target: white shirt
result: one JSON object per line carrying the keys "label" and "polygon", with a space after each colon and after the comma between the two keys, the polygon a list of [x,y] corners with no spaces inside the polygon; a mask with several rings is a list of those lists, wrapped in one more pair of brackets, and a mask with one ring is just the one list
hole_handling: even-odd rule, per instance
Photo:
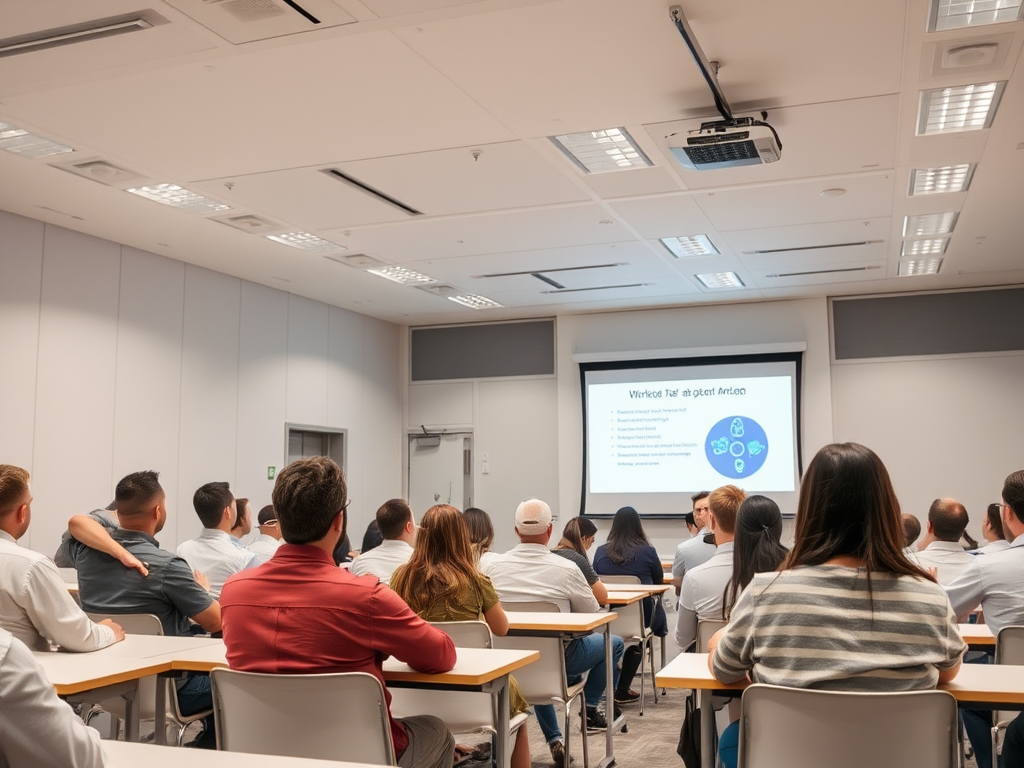
{"label": "white shirt", "polygon": [[705,563],[715,555],[716,551],[715,545],[705,543],[703,539],[711,531],[703,527],[695,536],[679,544],[676,549],[672,567],[672,573],[673,579],[682,579],[687,571]]}
{"label": "white shirt", "polygon": [[971,554],[978,555],[986,555],[1005,550],[1011,547],[1011,543],[1003,539],[998,539],[970,552]]}
{"label": "white shirt", "polygon": [[970,611],[980,603],[984,613],[985,620],[995,634],[1004,626],[1024,625],[1024,534],[1016,538],[1007,549],[980,557],[972,557],[972,561],[959,577],[944,587],[954,610],[959,617]]}
{"label": "white shirt", "polygon": [[727,542],[718,547],[715,555],[706,562],[687,572],[683,579],[680,594],[675,637],[677,644],[684,649],[690,646],[697,637],[698,620],[722,620],[724,591],[733,574],[733,562],[734,542]]}
{"label": "white shirt", "polygon": [[350,572],[359,576],[370,574],[377,576],[382,582],[387,583],[396,569],[407,562],[412,557],[413,547],[403,540],[393,539],[384,541],[379,545],[366,553],[361,554],[353,560],[349,567]]}
{"label": "white shirt", "polygon": [[916,553],[918,563],[925,569],[933,567],[937,568],[937,579],[939,584],[944,586],[950,583],[964,571],[974,560],[974,556],[967,552],[957,542],[934,541],[924,549]]}
{"label": "white shirt", "polygon": [[218,600],[226,579],[241,571],[259,564],[258,558],[251,552],[242,547],[226,532],[216,529],[204,528],[198,537],[181,543],[176,550],[177,555],[187,561],[189,567],[206,575],[210,582],[210,594]]}
{"label": "white shirt", "polygon": [[112,644],[115,640],[113,629],[92,622],[75,602],[53,562],[42,554],[20,547],[12,536],[5,531],[0,531],[0,626],[7,630],[32,650],[49,651],[51,641],[70,651],[79,652],[94,651]]}
{"label": "white shirt", "polygon": [[247,550],[254,554],[260,563],[265,562],[271,558],[283,541],[266,534],[261,533],[247,546]]}
{"label": "white shirt", "polygon": [[0,718],[0,768],[102,768],[104,761],[98,732],[84,725],[69,705],[59,699],[40,666],[26,646],[4,629],[0,631]]}
{"label": "white shirt", "polygon": [[572,561],[553,553],[542,544],[522,543],[506,553],[495,557],[485,564],[481,563],[481,571],[490,578],[502,602],[550,601],[556,603],[562,612],[577,612],[592,613],[600,611],[600,606],[578,566]]}

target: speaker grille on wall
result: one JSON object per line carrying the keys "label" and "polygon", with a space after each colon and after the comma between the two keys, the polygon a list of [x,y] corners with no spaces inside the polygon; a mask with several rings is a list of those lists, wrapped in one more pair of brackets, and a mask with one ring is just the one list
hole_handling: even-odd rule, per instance
{"label": "speaker grille on wall", "polygon": [[1024,350],[1024,288],[1005,289],[831,300],[835,360],[1011,351]]}
{"label": "speaker grille on wall", "polygon": [[554,320],[496,323],[429,328],[412,328],[411,333],[411,381],[420,381],[485,378],[513,376],[553,375],[555,371]]}

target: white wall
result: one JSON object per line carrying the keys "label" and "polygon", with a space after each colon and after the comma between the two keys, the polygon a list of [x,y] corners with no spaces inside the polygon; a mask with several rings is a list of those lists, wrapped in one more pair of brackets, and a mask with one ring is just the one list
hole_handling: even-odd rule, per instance
{"label": "white wall", "polygon": [[0,315],[6,366],[0,398],[0,462],[21,465],[31,472],[34,498],[32,526],[23,544],[52,555],[70,515],[108,504],[119,477],[138,469],[157,469],[168,496],[169,521],[159,540],[166,549],[196,534],[200,526],[190,503],[193,490],[206,481],[228,480],[237,496],[249,496],[255,509],[269,502],[272,483],[265,477],[268,464],[281,468],[285,454],[285,422],[347,428],[349,444],[347,473],[352,497],[351,527],[357,541],[380,501],[401,494],[401,399],[398,326],[190,265],[0,211]]}

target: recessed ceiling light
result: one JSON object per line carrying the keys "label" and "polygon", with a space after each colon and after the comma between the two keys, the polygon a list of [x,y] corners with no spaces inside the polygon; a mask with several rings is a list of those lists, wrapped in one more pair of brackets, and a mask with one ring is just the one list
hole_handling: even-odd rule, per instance
{"label": "recessed ceiling light", "polygon": [[73,152],[73,148],[31,133],[8,123],[0,122],[0,149],[28,158],[35,158]]}
{"label": "recessed ceiling light", "polygon": [[347,248],[319,237],[307,232],[292,232],[263,236],[267,239],[298,249],[309,252],[315,252],[347,250]]}
{"label": "recessed ceiling light", "polygon": [[663,238],[659,241],[677,258],[698,257],[703,256],[716,255],[721,252],[716,248],[707,235],[702,234],[698,235]]}
{"label": "recessed ceiling light", "polygon": [[1021,0],[932,0],[928,31],[938,31],[1014,21],[1021,17]]}
{"label": "recessed ceiling light", "polygon": [[990,127],[1006,82],[992,82],[926,90],[921,92],[920,99],[917,135],[926,135],[986,129]]}
{"label": "recessed ceiling light", "polygon": [[165,183],[156,185],[132,188],[125,191],[162,204],[171,206],[190,213],[210,213],[231,210],[230,206],[190,191],[174,184]]}
{"label": "recessed ceiling light", "polygon": [[435,279],[424,274],[398,266],[389,266],[384,268],[366,270],[370,273],[401,284],[423,284],[436,282]]}
{"label": "recessed ceiling light", "polygon": [[899,262],[899,276],[933,275],[938,273],[943,260],[940,258],[931,258],[906,261]]}
{"label": "recessed ceiling light", "polygon": [[942,167],[923,169],[913,169],[911,173],[910,192],[912,196],[966,191],[969,186],[976,164],[970,163]]}
{"label": "recessed ceiling light", "polygon": [[948,244],[949,238],[936,238],[934,239],[912,240],[902,242],[901,253],[901,257],[943,254]]}
{"label": "recessed ceiling light", "polygon": [[710,289],[739,288],[745,287],[740,277],[734,272],[720,272],[716,273],[711,273],[697,274],[696,277],[704,286]]}
{"label": "recessed ceiling light", "polygon": [[953,212],[926,214],[911,216],[905,216],[902,235],[906,237],[916,237],[947,234],[953,232],[959,213]]}
{"label": "recessed ceiling light", "polygon": [[653,164],[623,127],[607,129],[549,137],[552,142],[586,173],[598,173],[627,170],[638,167],[647,167]]}
{"label": "recessed ceiling light", "polygon": [[483,296],[477,295],[460,295],[456,296],[447,296],[449,300],[467,307],[474,309],[494,308],[504,306],[499,303]]}
{"label": "recessed ceiling light", "polygon": [[843,195],[846,193],[846,189],[842,188],[829,188],[820,191],[819,195],[826,198],[833,197],[838,197]]}

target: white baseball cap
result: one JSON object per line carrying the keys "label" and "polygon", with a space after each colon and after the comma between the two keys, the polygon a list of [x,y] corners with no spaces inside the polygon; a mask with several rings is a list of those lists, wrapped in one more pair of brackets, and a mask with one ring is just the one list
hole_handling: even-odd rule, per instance
{"label": "white baseball cap", "polygon": [[522,535],[542,535],[552,523],[552,513],[549,506],[546,502],[536,499],[529,499],[519,504],[515,514],[515,526],[518,533]]}

